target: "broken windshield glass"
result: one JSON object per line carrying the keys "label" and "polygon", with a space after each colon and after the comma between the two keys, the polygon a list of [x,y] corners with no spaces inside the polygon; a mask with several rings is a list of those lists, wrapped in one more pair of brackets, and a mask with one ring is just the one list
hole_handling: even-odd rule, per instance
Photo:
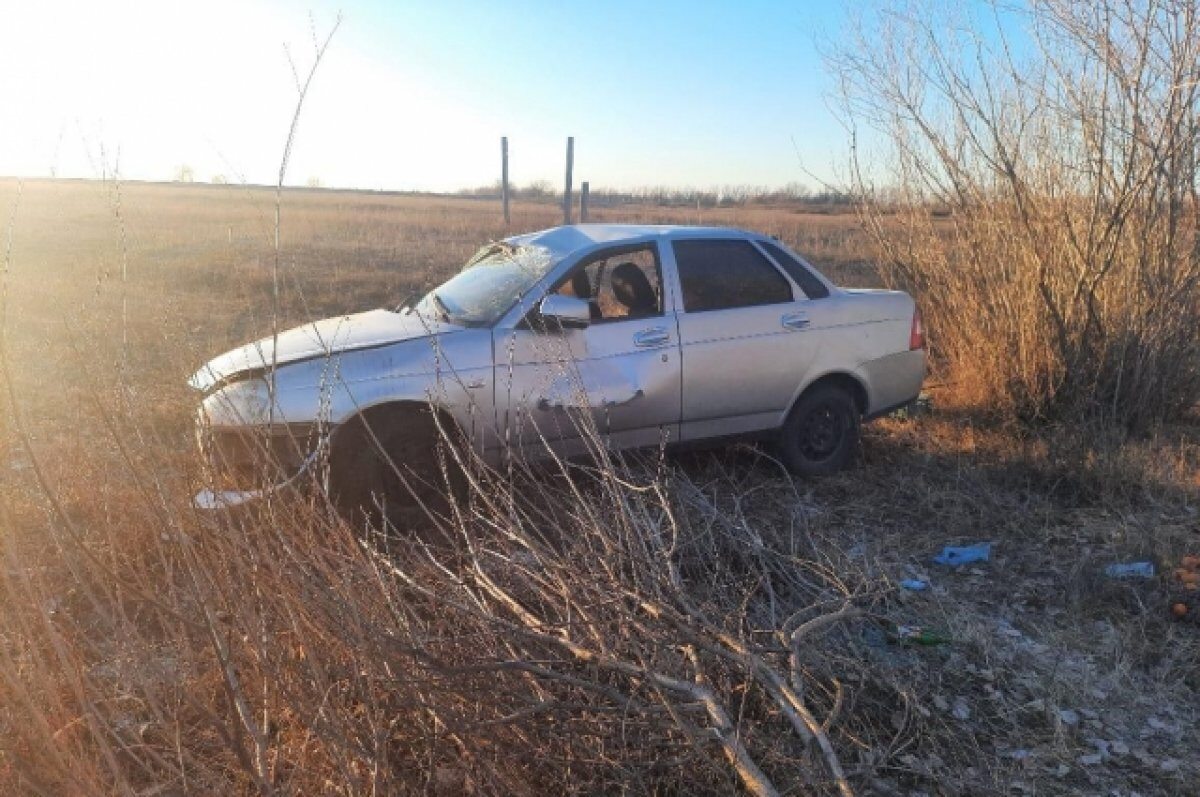
{"label": "broken windshield glass", "polygon": [[417,312],[443,317],[449,322],[464,326],[491,326],[551,269],[554,263],[549,250],[539,246],[519,246],[504,242],[494,242],[480,249],[459,273],[424,296],[415,308]]}

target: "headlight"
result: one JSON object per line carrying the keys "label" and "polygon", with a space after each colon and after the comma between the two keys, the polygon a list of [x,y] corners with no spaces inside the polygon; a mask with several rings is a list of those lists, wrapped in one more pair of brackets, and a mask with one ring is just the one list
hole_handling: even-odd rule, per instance
{"label": "headlight", "polygon": [[207,424],[211,427],[231,427],[258,426],[271,423],[273,419],[270,410],[270,387],[265,379],[253,378],[229,384],[206,397],[201,405]]}

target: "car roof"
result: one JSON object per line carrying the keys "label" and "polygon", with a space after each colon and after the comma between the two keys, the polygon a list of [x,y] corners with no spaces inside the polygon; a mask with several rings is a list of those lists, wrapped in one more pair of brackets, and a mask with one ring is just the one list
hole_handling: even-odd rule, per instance
{"label": "car roof", "polygon": [[513,244],[543,246],[559,257],[604,244],[631,243],[657,237],[678,237],[701,238],[744,237],[763,238],[760,234],[734,228],[679,225],[590,224],[578,224],[555,227],[506,239]]}

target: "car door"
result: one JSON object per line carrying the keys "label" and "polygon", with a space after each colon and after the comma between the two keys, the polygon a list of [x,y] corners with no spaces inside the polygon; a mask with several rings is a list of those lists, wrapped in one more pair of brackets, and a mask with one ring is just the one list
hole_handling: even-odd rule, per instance
{"label": "car door", "polygon": [[751,239],[731,238],[676,239],[671,244],[672,263],[678,276],[682,304],[678,317],[682,364],[681,440],[690,440],[751,432],[778,426],[813,360],[822,316],[815,304]]}
{"label": "car door", "polygon": [[595,430],[604,444],[616,448],[647,445],[677,439],[680,410],[680,362],[677,331],[664,289],[658,245],[650,243],[604,249],[582,259],[549,290],[587,300],[592,308],[592,320],[584,329],[563,329],[540,323],[535,309],[512,329],[497,329],[495,342],[497,423],[507,444],[529,451],[551,445],[556,452],[571,454],[587,448],[586,430]]}

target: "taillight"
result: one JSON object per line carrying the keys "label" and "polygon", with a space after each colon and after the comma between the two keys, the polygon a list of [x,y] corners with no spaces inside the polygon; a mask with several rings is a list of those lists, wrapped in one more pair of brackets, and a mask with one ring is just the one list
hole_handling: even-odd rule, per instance
{"label": "taillight", "polygon": [[925,338],[919,309],[914,307],[910,336],[909,349],[914,350],[924,349],[925,344]]}

